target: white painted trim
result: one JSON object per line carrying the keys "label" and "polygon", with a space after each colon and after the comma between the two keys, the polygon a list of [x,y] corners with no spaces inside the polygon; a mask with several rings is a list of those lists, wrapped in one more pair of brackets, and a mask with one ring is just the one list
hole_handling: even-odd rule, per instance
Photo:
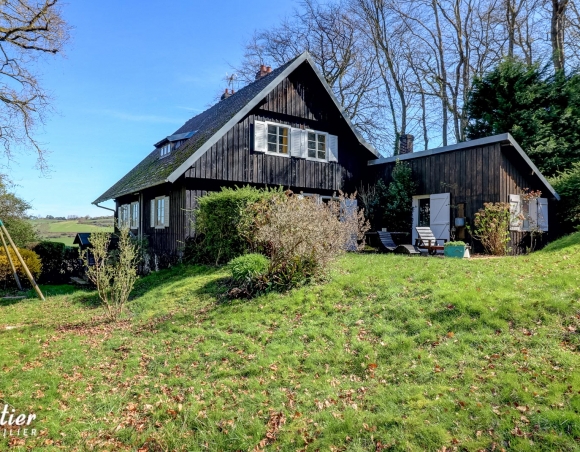
{"label": "white painted trim", "polygon": [[[326,158],[322,159],[310,157],[308,155],[308,137],[306,137],[306,148],[305,152],[306,156],[305,159],[307,160],[320,162],[327,163],[329,155],[329,137],[330,133],[311,129],[304,129],[306,133],[311,132],[309,133],[314,133],[322,135],[325,135],[325,145],[326,147],[325,152]],[[318,149],[316,149],[316,153],[318,153]],[[318,145],[318,140],[317,143]]]}
{"label": "white painted trim", "polygon": [[[291,147],[292,143],[291,142],[292,138],[291,135],[292,127],[288,125],[274,122],[272,121],[263,121],[266,125],[266,146],[264,154],[276,156],[280,157],[291,158]],[[286,154],[276,152],[272,152],[268,151],[268,147],[269,143],[268,138],[269,133],[268,132],[268,125],[285,128],[288,129],[288,147],[287,145],[288,153]]]}

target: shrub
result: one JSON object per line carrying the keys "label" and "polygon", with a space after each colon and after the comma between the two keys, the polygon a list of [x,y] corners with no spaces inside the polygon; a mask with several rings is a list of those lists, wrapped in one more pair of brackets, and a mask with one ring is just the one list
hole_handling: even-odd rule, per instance
{"label": "shrub", "polygon": [[444,247],[453,246],[464,246],[466,245],[464,241],[449,241],[451,242],[446,242],[444,245]]}
{"label": "shrub", "polygon": [[234,285],[233,289],[229,293],[230,296],[237,298],[244,296],[248,297],[267,289],[267,276],[270,264],[270,260],[264,255],[256,253],[250,253],[233,259],[228,265],[231,272]]}
{"label": "shrub", "polygon": [[[37,254],[31,250],[18,248],[18,250],[32,275],[36,280],[41,275],[42,267],[41,260]],[[11,283],[9,285],[15,285],[15,281],[13,279],[13,272],[4,248],[0,245],[0,280]],[[27,281],[27,276],[15,252],[9,247],[9,252],[21,282]]]}
{"label": "shrub", "polygon": [[226,263],[248,251],[248,243],[239,233],[237,227],[240,222],[242,213],[246,207],[262,199],[267,199],[283,195],[282,189],[264,190],[248,186],[234,189],[224,188],[219,192],[211,193],[198,199],[198,207],[195,212],[195,227],[196,239],[186,243],[184,251],[184,260],[191,262],[204,262],[214,264]]}
{"label": "shrub", "polygon": [[87,268],[87,275],[89,279],[96,287],[102,304],[111,320],[116,320],[122,313],[137,278],[137,268],[139,260],[139,250],[137,245],[131,238],[128,229],[124,228],[119,231],[118,240],[118,248],[114,251],[109,251],[111,238],[111,234],[101,232],[93,233],[90,240],[92,247],[90,251],[94,259],[94,265],[89,265],[88,252],[83,253],[83,259]]}
{"label": "shrub", "polygon": [[361,202],[365,210],[365,214],[374,229],[378,229],[385,227],[390,231],[399,231],[406,232],[412,230],[412,198],[416,189],[416,184],[412,178],[412,170],[408,163],[397,160],[392,172],[392,180],[387,187],[383,179],[379,179],[375,185],[367,186],[361,186],[358,194],[358,198]]}
{"label": "shrub", "polygon": [[232,273],[232,279],[238,283],[244,283],[252,281],[258,276],[264,274],[268,269],[270,262],[268,258],[263,255],[256,253],[250,253],[236,258],[229,262],[229,267]]}
{"label": "shrub", "polygon": [[416,185],[412,178],[412,170],[408,163],[397,160],[394,168],[392,172],[392,180],[389,185],[386,196],[387,201],[383,211],[385,225],[389,231],[399,231],[404,232],[412,230],[412,199],[416,189]]}
{"label": "shrub", "polygon": [[39,240],[38,233],[27,218],[7,217],[2,219],[14,242],[17,247],[24,247],[36,242]]}
{"label": "shrub", "polygon": [[510,240],[510,234],[509,230],[510,224],[510,203],[484,203],[484,209],[479,210],[475,215],[473,236],[480,241],[487,252],[493,255],[505,255],[509,253],[510,249],[508,245]]}
{"label": "shrub", "polygon": [[338,201],[331,201],[327,204],[318,202],[313,198],[297,196],[290,192],[284,197],[273,197],[259,201],[246,209],[238,228],[240,235],[250,243],[253,251],[262,253],[270,257],[270,265],[267,277],[269,288],[286,289],[323,274],[332,260],[348,249],[357,250],[363,247],[364,234],[368,228],[368,223],[364,218],[363,212],[353,205],[355,201],[354,196],[346,197],[342,193]]}
{"label": "shrub", "polygon": [[561,197],[558,209],[558,215],[563,232],[570,233],[580,226],[580,162],[575,162],[570,170],[559,174],[557,177],[550,179],[550,182]]}
{"label": "shrub", "polygon": [[68,247],[59,242],[43,241],[31,248],[40,258],[42,262],[42,274],[39,280],[40,283],[49,284],[60,284],[69,282],[71,276],[80,276],[83,272],[82,264],[78,248],[74,247]]}

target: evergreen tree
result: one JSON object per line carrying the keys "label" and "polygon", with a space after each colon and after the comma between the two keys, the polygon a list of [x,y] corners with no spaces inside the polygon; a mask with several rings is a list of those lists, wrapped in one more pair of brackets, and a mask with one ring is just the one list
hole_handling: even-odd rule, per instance
{"label": "evergreen tree", "polygon": [[387,229],[394,232],[406,232],[412,230],[412,197],[416,189],[416,185],[412,178],[412,172],[411,168],[407,163],[397,160],[394,168],[392,172],[392,180],[389,184],[385,198],[386,202],[384,210],[384,219]]}
{"label": "evergreen tree", "polygon": [[467,138],[472,139],[510,132],[544,175],[551,176],[571,168],[572,163],[580,159],[580,76],[576,72],[566,76],[563,72],[552,75],[538,65],[528,65],[518,60],[508,59],[480,78],[476,78],[466,106],[470,121],[467,130]]}

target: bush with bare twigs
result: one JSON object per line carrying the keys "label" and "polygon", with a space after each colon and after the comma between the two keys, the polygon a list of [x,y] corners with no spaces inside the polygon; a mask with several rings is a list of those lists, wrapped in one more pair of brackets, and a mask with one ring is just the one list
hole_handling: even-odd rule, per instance
{"label": "bush with bare twigs", "polygon": [[510,212],[510,203],[498,202],[500,203],[484,203],[484,209],[479,210],[475,215],[473,236],[481,242],[485,250],[492,255],[503,256],[510,252],[509,244],[510,240],[510,234],[509,230],[511,217]]}
{"label": "bush with bare twigs", "polygon": [[362,210],[356,206],[356,195],[346,196],[341,193],[338,199],[323,203],[314,198],[306,197],[287,192],[287,196],[264,199],[247,207],[243,215],[239,227],[240,235],[247,240],[252,250],[266,255],[270,260],[268,272],[261,276],[262,282],[261,289],[288,289],[311,279],[323,276],[331,261],[347,250],[353,251],[360,250],[363,246],[364,235],[369,227]]}
{"label": "bush with bare twigs", "polygon": [[119,231],[118,250],[110,251],[111,234],[101,232],[93,233],[90,240],[92,247],[89,251],[94,259],[94,264],[89,266],[89,257],[87,252],[83,253],[83,259],[87,268],[87,275],[90,281],[95,285],[102,304],[111,320],[117,320],[123,311],[137,278],[137,268],[139,260],[139,251],[137,245],[130,236],[128,229],[124,228]]}

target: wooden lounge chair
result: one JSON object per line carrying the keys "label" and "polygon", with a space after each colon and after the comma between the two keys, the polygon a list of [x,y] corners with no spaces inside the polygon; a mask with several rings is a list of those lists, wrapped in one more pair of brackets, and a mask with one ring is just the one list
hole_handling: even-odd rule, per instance
{"label": "wooden lounge chair", "polygon": [[377,231],[382,248],[388,252],[393,252],[397,254],[417,255],[421,252],[411,245],[396,245],[392,238],[392,236],[389,232],[383,231]]}
{"label": "wooden lounge chair", "polygon": [[388,252],[394,252],[397,247],[397,246],[394,242],[390,233],[385,231],[377,231],[382,248]]}
{"label": "wooden lounge chair", "polygon": [[[415,247],[421,250],[425,250],[429,254],[434,255],[440,250],[444,250],[444,244],[448,241],[445,239],[437,239],[434,235],[430,227],[416,227],[416,230],[419,237],[417,238],[415,243]],[[438,244],[438,241],[443,242],[443,244]]]}

